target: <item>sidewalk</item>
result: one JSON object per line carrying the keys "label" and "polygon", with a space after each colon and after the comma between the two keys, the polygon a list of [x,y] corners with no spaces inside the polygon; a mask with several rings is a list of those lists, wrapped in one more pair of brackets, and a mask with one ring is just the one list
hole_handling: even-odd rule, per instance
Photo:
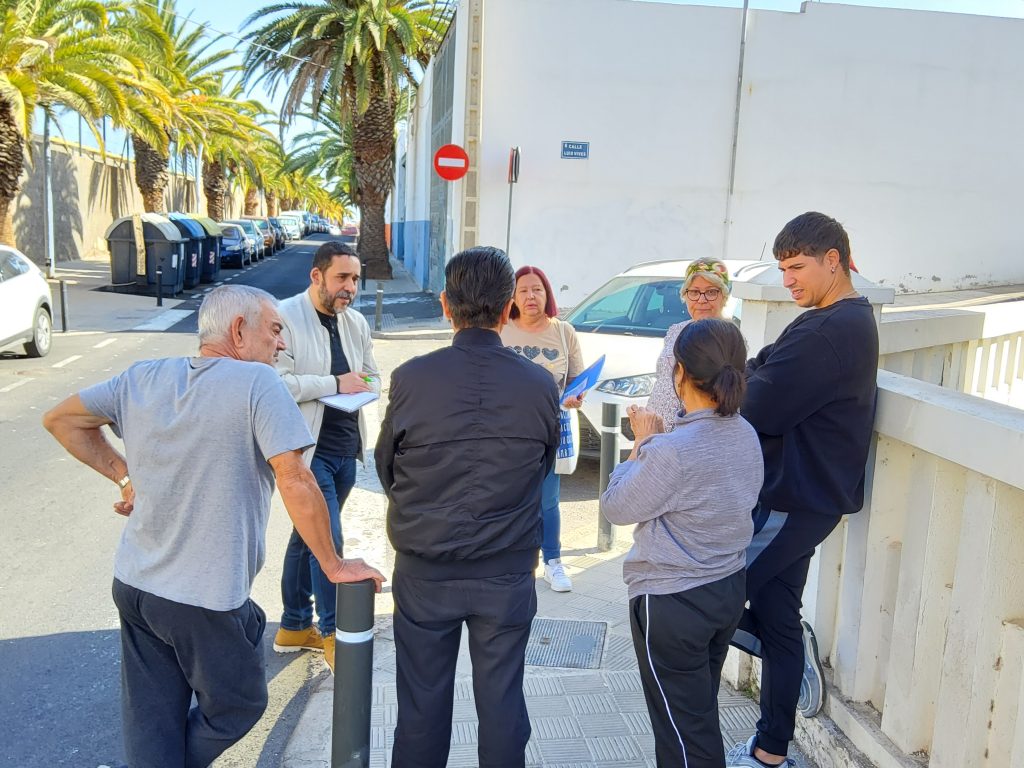
{"label": "sidewalk", "polygon": [[[433,293],[423,290],[400,261],[392,258],[391,263],[393,276],[391,280],[367,280],[365,288],[361,288],[353,306],[368,319],[374,339],[446,339],[452,336],[450,324],[444,319],[438,297]],[[378,287],[382,289],[382,310],[380,328],[376,328],[376,304]]]}
{"label": "sidewalk", "polygon": [[[598,469],[596,463],[583,461],[574,476],[563,478],[562,524],[563,557],[575,584],[571,593],[554,593],[538,574],[538,611],[527,652],[525,688],[533,732],[526,754],[528,766],[578,768],[654,766],[654,746],[630,635],[626,590],[621,578],[621,562],[631,543],[631,528],[616,528],[615,546],[606,553],[596,551]],[[376,602],[370,766],[389,766],[397,713],[391,595],[388,586]],[[334,678],[324,672],[312,682],[313,692],[282,757],[282,768],[327,768],[330,764]],[[346,505],[344,524],[360,542],[355,550],[390,574],[395,557],[383,533],[384,506],[372,464],[360,470],[354,495]],[[447,764],[453,768],[475,766],[477,725],[465,631],[456,674],[451,753]],[[724,743],[728,748],[752,735],[759,712],[754,702],[723,684],[719,699]],[[792,754],[801,768],[814,768],[802,755]],[[375,414],[367,413],[371,425],[376,423]]]}

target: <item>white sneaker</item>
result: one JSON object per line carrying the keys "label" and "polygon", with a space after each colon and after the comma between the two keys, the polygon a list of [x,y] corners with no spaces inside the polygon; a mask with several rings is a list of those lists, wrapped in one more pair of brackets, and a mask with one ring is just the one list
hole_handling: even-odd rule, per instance
{"label": "white sneaker", "polygon": [[544,567],[544,578],[550,585],[552,590],[558,592],[568,592],[572,591],[572,582],[565,570],[560,558],[548,561]]}

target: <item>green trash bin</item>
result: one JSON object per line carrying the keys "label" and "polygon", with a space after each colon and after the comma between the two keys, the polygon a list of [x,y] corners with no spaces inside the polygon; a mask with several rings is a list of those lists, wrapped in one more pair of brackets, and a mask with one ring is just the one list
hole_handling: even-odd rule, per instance
{"label": "green trash bin", "polygon": [[111,255],[112,284],[122,287],[134,281],[135,292],[155,295],[157,286],[157,268],[162,267],[162,288],[164,296],[172,296],[182,291],[184,286],[184,238],[175,224],[162,215],[151,213],[139,214],[139,221],[145,252],[145,260],[141,259],[136,244],[136,227],[132,216],[123,217],[113,222],[106,231],[105,235]]}

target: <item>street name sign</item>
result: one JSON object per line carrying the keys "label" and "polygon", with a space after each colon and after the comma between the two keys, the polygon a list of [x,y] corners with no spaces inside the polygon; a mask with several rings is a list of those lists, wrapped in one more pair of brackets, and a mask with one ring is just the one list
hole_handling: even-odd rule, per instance
{"label": "street name sign", "polygon": [[589,142],[571,141],[562,141],[561,159],[589,159]]}

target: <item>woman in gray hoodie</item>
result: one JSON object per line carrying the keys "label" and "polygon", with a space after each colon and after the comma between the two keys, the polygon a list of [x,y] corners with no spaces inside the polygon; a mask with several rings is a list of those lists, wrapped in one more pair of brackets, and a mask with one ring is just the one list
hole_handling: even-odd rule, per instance
{"label": "woman in gray hoodie", "polygon": [[685,411],[668,434],[660,416],[645,408],[630,407],[628,415],[636,438],[630,458],[614,470],[600,502],[605,518],[616,524],[636,524],[633,547],[624,561],[623,575],[628,587],[632,635],[656,744],[657,765],[693,768],[721,768],[726,764],[716,702],[721,668],[745,603],[745,550],[753,534],[751,515],[763,480],[763,461],[756,431],[737,414],[744,392],[745,342],[736,326],[725,320],[707,319],[687,324],[674,344],[674,384]]}

